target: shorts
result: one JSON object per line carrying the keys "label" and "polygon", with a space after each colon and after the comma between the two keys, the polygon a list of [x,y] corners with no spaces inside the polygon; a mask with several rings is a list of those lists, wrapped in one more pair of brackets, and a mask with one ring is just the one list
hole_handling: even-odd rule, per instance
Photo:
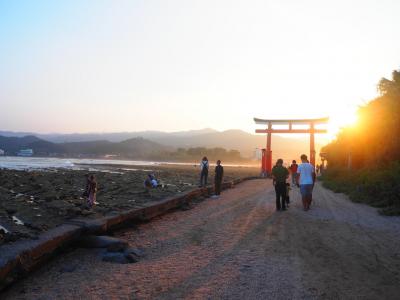
{"label": "shorts", "polygon": [[313,185],[314,184],[302,184],[304,185],[300,185],[300,192],[303,198],[304,197],[310,196],[312,195]]}

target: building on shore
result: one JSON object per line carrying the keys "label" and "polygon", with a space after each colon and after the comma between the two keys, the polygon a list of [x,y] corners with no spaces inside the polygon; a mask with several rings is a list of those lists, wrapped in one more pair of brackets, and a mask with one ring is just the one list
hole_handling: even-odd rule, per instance
{"label": "building on shore", "polygon": [[0,156],[4,156],[5,155],[5,151],[1,149],[0,150]]}
{"label": "building on shore", "polygon": [[22,149],[18,151],[17,156],[29,157],[33,155],[34,154],[33,149]]}

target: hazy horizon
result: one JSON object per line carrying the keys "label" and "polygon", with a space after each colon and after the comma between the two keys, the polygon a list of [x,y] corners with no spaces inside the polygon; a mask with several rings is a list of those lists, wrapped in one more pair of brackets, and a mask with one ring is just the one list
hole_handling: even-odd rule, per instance
{"label": "hazy horizon", "polygon": [[[202,131],[204,131],[204,135],[205,134],[213,132],[218,133],[223,133],[227,131],[241,131],[251,135],[260,136],[267,136],[262,134],[257,134],[254,132],[248,132],[244,130],[236,128],[229,129],[223,130],[219,130],[211,128],[203,128],[199,129],[193,129],[177,131],[150,130],[130,131],[121,131],[99,132],[71,132],[67,133],[53,132],[32,132],[18,131],[6,130],[0,129],[0,137],[2,132],[6,132],[19,134],[24,133],[30,134],[47,135],[93,135],[122,134],[152,132],[156,132],[169,134]],[[273,136],[278,136],[282,138],[289,139],[302,139],[300,140],[308,139],[304,142],[308,144],[309,134],[273,134]],[[328,142],[328,138],[323,135],[325,134],[316,134],[316,144],[320,145]]]}

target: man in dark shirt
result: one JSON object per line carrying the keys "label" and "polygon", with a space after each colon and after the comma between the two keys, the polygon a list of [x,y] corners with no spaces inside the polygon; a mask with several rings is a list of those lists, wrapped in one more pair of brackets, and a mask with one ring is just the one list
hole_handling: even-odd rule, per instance
{"label": "man in dark shirt", "polygon": [[283,161],[282,159],[278,159],[276,165],[273,167],[272,172],[273,183],[275,187],[276,197],[276,209],[279,210],[286,210],[285,202],[286,200],[286,180],[289,176],[289,174],[288,170],[284,167],[283,166]]}
{"label": "man in dark shirt", "polygon": [[218,160],[216,164],[217,164],[215,168],[215,175],[214,179],[215,187],[215,195],[220,195],[221,190],[221,186],[223,177],[223,168],[221,165],[221,160]]}

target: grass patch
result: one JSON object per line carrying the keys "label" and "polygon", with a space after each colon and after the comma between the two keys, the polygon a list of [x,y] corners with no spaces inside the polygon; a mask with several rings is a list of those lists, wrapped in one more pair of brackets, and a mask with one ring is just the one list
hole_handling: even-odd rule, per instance
{"label": "grass patch", "polygon": [[342,168],[338,168],[332,167],[326,170],[321,178],[323,181],[323,186],[335,192],[347,194],[353,202],[365,203],[380,208],[380,213],[387,215],[400,215],[400,162],[395,162],[387,166],[380,168],[366,168],[358,170],[349,170]]}

